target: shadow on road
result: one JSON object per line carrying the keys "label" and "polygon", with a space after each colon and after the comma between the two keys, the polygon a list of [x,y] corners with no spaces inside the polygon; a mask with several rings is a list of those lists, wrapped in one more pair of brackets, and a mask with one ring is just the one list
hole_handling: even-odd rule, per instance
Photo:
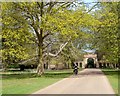
{"label": "shadow on road", "polygon": [[[118,74],[119,71],[118,70],[110,69],[101,69],[102,71],[96,69],[92,69],[89,68],[85,69],[77,75],[74,75],[70,77],[73,78],[79,78],[87,76],[103,76],[105,73],[106,77],[107,75],[111,76],[115,76],[113,77],[118,78],[118,76],[119,72]],[[119,76],[119,77],[120,77],[120,76]]]}
{"label": "shadow on road", "polygon": [[85,69],[82,71],[77,75],[70,76],[73,78],[79,78],[87,76],[103,76],[104,75],[102,71],[96,69],[92,69],[89,68]]}

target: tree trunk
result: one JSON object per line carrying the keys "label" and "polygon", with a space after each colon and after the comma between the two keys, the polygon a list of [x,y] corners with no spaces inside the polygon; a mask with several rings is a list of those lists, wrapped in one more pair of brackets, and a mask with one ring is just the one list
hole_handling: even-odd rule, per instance
{"label": "tree trunk", "polygon": [[20,69],[20,71],[24,71],[25,67],[25,65],[19,65]]}
{"label": "tree trunk", "polygon": [[[43,38],[44,40],[43,35],[43,28],[38,28],[38,30],[37,30],[39,34],[38,37],[39,42],[38,47],[38,55],[39,59],[38,57],[39,61],[38,60],[39,63],[37,67],[37,75],[40,76],[44,73],[44,69],[43,56]],[[43,2],[41,2],[40,9],[40,21],[38,22],[41,22],[41,27],[43,23],[42,16],[43,18]],[[38,19],[39,19],[39,18],[38,17]]]}
{"label": "tree trunk", "polygon": [[43,56],[42,52],[42,50],[43,52],[42,47],[39,46],[39,51],[38,55],[39,53],[38,58],[40,60],[38,60],[37,73],[38,76],[41,76],[44,72],[43,59],[42,54]]}
{"label": "tree trunk", "polygon": [[6,62],[4,65],[3,63],[2,69],[3,67],[3,71],[7,71],[9,69],[7,68],[8,64]]}
{"label": "tree trunk", "polygon": [[38,60],[39,58],[38,63],[39,63],[37,67],[37,73],[40,77],[44,72],[44,68],[43,59],[43,29],[41,28],[39,29],[38,27],[38,32],[40,30],[39,40],[38,49]]}

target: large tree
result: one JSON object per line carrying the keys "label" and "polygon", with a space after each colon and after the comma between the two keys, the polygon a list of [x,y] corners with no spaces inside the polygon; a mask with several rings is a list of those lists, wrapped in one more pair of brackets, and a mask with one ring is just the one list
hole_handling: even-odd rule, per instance
{"label": "large tree", "polygon": [[[96,22],[93,17],[84,10],[79,10],[81,9],[75,10],[73,8],[72,10],[70,5],[74,3],[72,2],[20,2],[13,2],[9,3],[3,3],[3,12],[5,13],[3,17],[3,27],[5,22],[4,21],[7,16],[9,16],[10,17],[8,21],[6,21],[10,24],[8,26],[7,24],[5,28],[10,26],[14,27],[11,32],[16,31],[17,33],[15,34],[19,34],[18,33],[16,30],[15,26],[16,22],[20,22],[19,23],[17,27],[20,27],[22,32],[26,31],[34,34],[37,46],[38,52],[38,59],[37,74],[39,75],[43,74],[44,70],[43,61],[44,55],[46,55],[57,56],[69,42],[76,39],[76,38],[80,38],[86,34],[84,31],[87,27],[92,28],[88,26],[92,26],[96,23],[93,22]],[[54,34],[55,37],[58,33],[60,37],[61,35],[63,40],[63,41],[61,45],[60,44],[60,49],[55,52],[55,54],[49,53],[44,53],[45,48],[50,44],[48,43],[53,43],[48,40],[54,41],[57,39],[51,38]],[[7,32],[6,30],[2,32],[4,32],[4,33]],[[26,36],[30,36],[26,34],[27,35],[23,34]],[[45,42],[48,41],[47,43]],[[23,29],[22,27],[23,25]]]}

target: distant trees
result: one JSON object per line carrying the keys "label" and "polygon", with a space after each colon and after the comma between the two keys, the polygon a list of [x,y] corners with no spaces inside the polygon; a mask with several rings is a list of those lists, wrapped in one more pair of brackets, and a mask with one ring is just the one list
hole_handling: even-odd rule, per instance
{"label": "distant trees", "polygon": [[119,23],[119,13],[118,9],[120,8],[116,7],[120,4],[117,2],[110,2],[108,3],[102,3],[100,4],[100,8],[97,13],[97,15],[96,13],[97,16],[96,20],[97,18],[100,22],[96,27],[94,35],[95,36],[94,39],[94,43],[96,47],[99,51],[99,53],[103,54],[103,58],[101,58],[108,62],[114,63],[118,63],[118,58],[119,44],[118,46],[119,38],[118,40],[119,36],[119,31],[118,33],[119,29],[118,27]]}

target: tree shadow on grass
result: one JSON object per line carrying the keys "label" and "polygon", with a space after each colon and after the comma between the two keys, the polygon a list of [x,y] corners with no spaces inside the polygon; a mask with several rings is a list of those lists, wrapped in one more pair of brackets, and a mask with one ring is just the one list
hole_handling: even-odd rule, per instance
{"label": "tree shadow on grass", "polygon": [[34,73],[24,73],[18,74],[14,73],[12,74],[2,74],[2,78],[3,80],[6,79],[18,79],[31,78],[35,78],[36,76],[36,74]]}
{"label": "tree shadow on grass", "polygon": [[65,78],[73,74],[72,72],[64,72],[62,73],[46,73],[42,76],[49,78]]}
{"label": "tree shadow on grass", "polygon": [[64,78],[69,76],[72,75],[72,72],[59,72],[61,73],[57,72],[49,72],[51,73],[47,72],[45,73],[40,77],[36,75],[38,74],[34,73],[23,73],[17,74],[19,73],[15,74],[17,73],[9,74],[4,74],[3,72],[2,77],[3,80],[10,79],[19,79],[32,78]]}

